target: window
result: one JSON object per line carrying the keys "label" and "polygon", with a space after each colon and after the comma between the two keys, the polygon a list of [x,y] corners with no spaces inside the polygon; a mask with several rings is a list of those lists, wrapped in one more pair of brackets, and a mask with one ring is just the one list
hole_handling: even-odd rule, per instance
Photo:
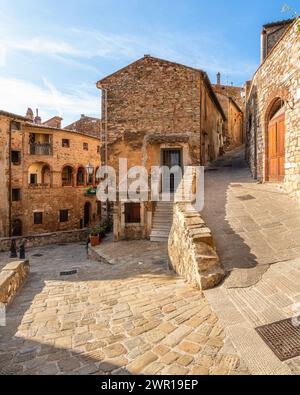
{"label": "window", "polygon": [[60,210],[60,221],[61,223],[68,222],[69,212],[69,210],[65,209],[64,210]]}
{"label": "window", "polygon": [[30,174],[30,184],[32,185],[36,185],[38,183],[37,180],[37,174]]}
{"label": "window", "polygon": [[68,139],[62,139],[62,147],[65,148],[69,148],[70,146],[70,140]]}
{"label": "window", "polygon": [[79,168],[77,174],[77,186],[83,186],[85,183],[85,169],[83,168]]}
{"label": "window", "polygon": [[87,150],[88,152],[88,143],[83,143],[83,150]]}
{"label": "window", "polygon": [[21,199],[21,189],[19,188],[13,188],[12,191],[12,201],[20,201]]}
{"label": "window", "polygon": [[43,212],[35,212],[34,215],[34,224],[36,225],[43,224]]}
{"label": "window", "polygon": [[20,165],[21,161],[21,152],[19,151],[12,151],[11,154],[11,162],[15,165]]}
{"label": "window", "polygon": [[100,154],[100,146],[97,146],[97,153]]}
{"label": "window", "polygon": [[140,203],[125,203],[125,222],[128,223],[140,223],[141,219],[140,214]]}
{"label": "window", "polygon": [[11,121],[11,130],[17,130],[17,131],[21,130],[21,126],[20,122],[15,121]]}
{"label": "window", "polygon": [[62,185],[65,186],[72,186],[73,176],[73,169],[69,166],[67,166],[63,168],[62,175]]}

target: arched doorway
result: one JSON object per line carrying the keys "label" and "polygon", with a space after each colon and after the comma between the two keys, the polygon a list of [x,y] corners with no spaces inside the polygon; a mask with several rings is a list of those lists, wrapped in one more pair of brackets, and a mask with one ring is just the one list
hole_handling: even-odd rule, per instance
{"label": "arched doorway", "polygon": [[267,120],[267,131],[266,162],[266,181],[273,182],[283,182],[285,175],[285,112],[284,103],[281,99],[277,99],[273,104],[269,112]]}
{"label": "arched doorway", "polygon": [[90,202],[86,202],[84,208],[84,227],[88,227],[90,225],[91,215],[91,204]]}
{"label": "arched doorway", "polygon": [[13,219],[12,228],[12,235],[13,237],[22,236],[22,221],[19,219],[15,219],[14,221]]}

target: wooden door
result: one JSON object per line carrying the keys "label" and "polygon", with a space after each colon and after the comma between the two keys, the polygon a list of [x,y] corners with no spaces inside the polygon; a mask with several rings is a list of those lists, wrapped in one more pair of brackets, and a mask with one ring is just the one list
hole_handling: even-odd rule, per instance
{"label": "wooden door", "polygon": [[268,181],[275,182],[280,182],[284,181],[285,171],[284,166],[285,168],[285,115],[280,116],[271,120],[269,124],[268,133],[268,154],[267,177]]}

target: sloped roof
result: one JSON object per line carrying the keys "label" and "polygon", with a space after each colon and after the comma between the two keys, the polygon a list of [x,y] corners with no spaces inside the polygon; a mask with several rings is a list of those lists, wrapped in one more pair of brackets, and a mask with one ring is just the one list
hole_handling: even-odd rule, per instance
{"label": "sloped roof", "polygon": [[263,25],[263,28],[267,28],[279,26],[284,25],[282,26],[290,24],[294,22],[295,18],[293,18],[291,19],[283,20],[275,22],[270,23]]}
{"label": "sloped roof", "polygon": [[0,110],[0,115],[7,116],[5,117],[13,118],[25,121],[30,121],[30,119],[26,117],[12,113],[6,111]]}
{"label": "sloped roof", "polygon": [[145,56],[126,66],[107,76],[97,82],[97,87],[100,88],[102,83],[103,83],[107,80],[113,76],[115,76],[130,67],[137,63],[144,61],[145,59],[149,59],[172,65],[175,65],[196,72],[200,73],[206,85],[209,92],[211,98],[215,104],[217,108],[221,114],[224,120],[226,120],[226,117],[216,95],[215,94],[208,76],[207,73],[200,69],[185,65],[176,62],[163,59],[155,57],[149,55],[145,55]]}
{"label": "sloped roof", "polygon": [[120,73],[130,67],[145,60],[146,59],[152,59],[152,60],[161,62],[166,63],[172,65],[176,65],[190,70],[199,72],[204,74],[204,71],[200,69],[181,64],[176,62],[163,59],[155,57],[148,55],[144,55],[143,57],[131,63],[124,67],[105,77],[97,82],[97,86],[104,82],[108,79]]}

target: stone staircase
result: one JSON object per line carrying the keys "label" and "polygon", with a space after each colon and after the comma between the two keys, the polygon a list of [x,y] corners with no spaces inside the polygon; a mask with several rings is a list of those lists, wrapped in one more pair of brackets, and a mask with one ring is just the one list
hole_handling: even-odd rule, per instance
{"label": "stone staircase", "polygon": [[150,240],[153,242],[167,242],[169,237],[173,221],[173,211],[174,201],[179,202],[191,202],[191,194],[184,195],[184,191],[188,191],[192,192],[192,187],[194,174],[193,172],[185,174],[175,194],[171,195],[171,201],[161,201],[157,202],[156,209],[154,213],[152,226],[152,230],[150,236]]}
{"label": "stone staircase", "polygon": [[161,201],[157,203],[156,209],[154,214],[152,226],[152,230],[150,236],[150,240],[153,242],[167,242],[170,232],[172,224],[173,218],[173,201],[167,202]]}

